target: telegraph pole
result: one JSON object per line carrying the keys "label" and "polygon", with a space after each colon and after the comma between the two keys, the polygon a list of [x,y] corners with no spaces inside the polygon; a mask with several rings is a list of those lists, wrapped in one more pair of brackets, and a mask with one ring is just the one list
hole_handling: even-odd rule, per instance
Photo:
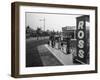
{"label": "telegraph pole", "polygon": [[45,32],[45,16],[42,20],[41,18],[40,21],[43,21],[44,29]]}

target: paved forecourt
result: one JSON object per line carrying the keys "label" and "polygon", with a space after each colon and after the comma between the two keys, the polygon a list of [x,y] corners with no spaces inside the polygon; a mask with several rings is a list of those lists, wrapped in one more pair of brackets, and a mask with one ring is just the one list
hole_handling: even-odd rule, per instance
{"label": "paved forecourt", "polygon": [[46,44],[45,43],[45,47],[58,59],[63,65],[73,65],[73,59],[72,54],[66,54],[64,53],[60,50],[53,48],[50,46]]}

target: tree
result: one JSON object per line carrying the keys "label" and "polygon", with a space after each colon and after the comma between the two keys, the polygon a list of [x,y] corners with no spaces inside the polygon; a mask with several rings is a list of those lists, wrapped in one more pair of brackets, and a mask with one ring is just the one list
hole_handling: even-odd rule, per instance
{"label": "tree", "polygon": [[30,32],[29,31],[30,27],[28,25],[26,28],[26,34]]}

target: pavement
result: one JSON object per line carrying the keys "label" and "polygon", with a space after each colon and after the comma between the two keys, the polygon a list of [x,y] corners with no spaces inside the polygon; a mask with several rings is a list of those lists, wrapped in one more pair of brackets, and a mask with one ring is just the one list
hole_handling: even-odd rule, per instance
{"label": "pavement", "polygon": [[45,45],[41,45],[37,47],[39,54],[40,57],[42,61],[44,67],[45,66],[55,66],[64,65],[51,53],[52,52],[48,50]]}
{"label": "pavement", "polygon": [[47,44],[43,45],[38,46],[38,48],[37,48],[39,52],[40,57],[44,66],[51,66],[64,65],[73,65],[73,59],[72,54],[66,54],[60,50],[59,50],[55,48],[53,48]]}
{"label": "pavement", "polygon": [[56,49],[57,48],[52,48],[52,47],[46,44],[45,45],[45,46],[55,57],[56,58],[64,65],[73,65],[73,58],[72,54],[66,54],[60,50]]}

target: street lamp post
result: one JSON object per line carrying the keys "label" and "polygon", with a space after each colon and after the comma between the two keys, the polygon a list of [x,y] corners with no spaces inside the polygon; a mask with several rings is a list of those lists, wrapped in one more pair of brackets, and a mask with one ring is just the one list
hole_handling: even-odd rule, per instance
{"label": "street lamp post", "polygon": [[41,19],[39,20],[44,22],[44,32],[45,30],[45,16],[43,19]]}

